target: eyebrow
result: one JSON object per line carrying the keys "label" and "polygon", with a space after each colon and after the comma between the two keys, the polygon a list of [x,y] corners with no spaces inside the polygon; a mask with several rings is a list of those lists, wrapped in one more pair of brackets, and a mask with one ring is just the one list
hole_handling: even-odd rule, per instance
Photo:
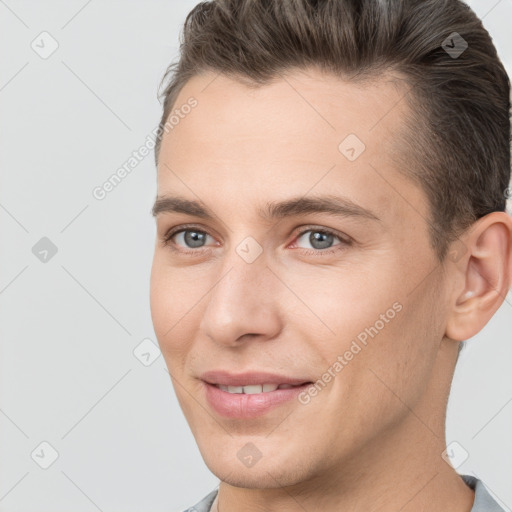
{"label": "eyebrow", "polygon": [[[315,213],[324,213],[341,217],[351,217],[365,220],[382,221],[375,213],[357,204],[345,197],[329,195],[309,197],[300,196],[295,197],[279,202],[268,202],[264,208],[258,210],[259,216],[265,220],[270,220]],[[163,213],[182,213],[213,221],[216,216],[206,207],[201,202],[177,196],[166,196],[157,197],[152,210],[153,217]]]}

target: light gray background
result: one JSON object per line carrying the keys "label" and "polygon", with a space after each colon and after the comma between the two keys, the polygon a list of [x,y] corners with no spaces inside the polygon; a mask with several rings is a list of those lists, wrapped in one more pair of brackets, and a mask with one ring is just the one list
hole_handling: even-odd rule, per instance
{"label": "light gray background", "polygon": [[[132,352],[146,337],[155,342],[149,307],[149,279],[155,231],[150,211],[156,190],[155,169],[151,153],[102,202],[94,198],[91,191],[110,177],[143,143],[158,122],[162,110],[155,94],[165,68],[177,55],[181,24],[196,1],[31,1],[0,0],[0,42],[2,50],[0,82],[1,119],[0,126],[0,218],[3,241],[0,264],[0,512],[175,511],[195,503],[219,482],[206,468],[177,403],[162,356],[146,367]],[[512,429],[512,293],[497,314],[463,353],[455,375],[448,416],[447,441],[457,441],[470,455],[457,471],[481,478],[507,511],[512,509]],[[508,71],[512,75],[511,0],[470,2],[492,35]],[[41,58],[30,46],[43,30],[49,32],[60,46],[48,59]],[[47,237],[57,246],[58,253],[43,264],[31,251],[40,238]],[[47,470],[39,466],[52,455],[44,440],[58,452],[58,458]]]}

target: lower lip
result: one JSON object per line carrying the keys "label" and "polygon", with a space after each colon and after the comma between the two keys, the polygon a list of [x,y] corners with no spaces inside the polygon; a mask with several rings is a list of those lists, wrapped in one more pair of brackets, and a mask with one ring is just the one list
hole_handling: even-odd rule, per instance
{"label": "lower lip", "polygon": [[277,389],[274,391],[254,394],[236,393],[231,393],[222,390],[214,385],[203,381],[206,389],[206,398],[210,406],[219,414],[225,417],[232,418],[241,418],[246,419],[258,417],[275,408],[295,398],[302,392],[312,385],[309,383],[291,388],[283,389]]}

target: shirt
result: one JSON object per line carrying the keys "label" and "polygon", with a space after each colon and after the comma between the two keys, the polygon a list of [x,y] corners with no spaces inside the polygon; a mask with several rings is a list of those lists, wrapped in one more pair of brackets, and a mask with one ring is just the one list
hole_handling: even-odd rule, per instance
{"label": "shirt", "polygon": [[[468,486],[475,491],[475,497],[473,506],[470,512],[506,512],[492,497],[487,490],[481,480],[471,475],[460,475],[461,477]],[[183,511],[184,512],[210,512],[213,503],[218,493],[218,489],[215,489],[194,506]]]}

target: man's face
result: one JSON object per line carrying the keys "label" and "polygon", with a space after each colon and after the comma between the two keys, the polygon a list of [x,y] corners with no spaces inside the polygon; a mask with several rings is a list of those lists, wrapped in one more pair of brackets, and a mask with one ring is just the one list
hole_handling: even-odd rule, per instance
{"label": "man's face", "polygon": [[[431,379],[437,352],[443,336],[443,310],[447,294],[428,237],[428,206],[424,193],[398,173],[393,158],[393,145],[404,118],[406,92],[387,77],[370,86],[353,85],[312,70],[307,74],[297,72],[256,90],[222,76],[207,74],[191,79],[182,90],[173,108],[178,109],[192,96],[198,103],[163,138],[158,168],[158,196],[198,201],[211,216],[171,211],[161,202],[157,217],[157,236],[151,280],[151,307],[155,331],[180,404],[208,467],[223,480],[242,487],[279,487],[324,477],[326,472],[350,470],[394,436],[403,436],[413,425],[420,437],[431,436],[418,421],[412,422],[410,408],[421,407],[436,385]],[[214,387],[215,377],[203,375],[214,370],[228,371],[228,380],[248,371],[278,374],[261,385],[291,378],[308,383],[299,389],[281,390],[235,395]],[[341,213],[280,208],[283,216],[262,216],[269,206],[294,199],[311,200],[328,196],[331,200],[349,202],[371,212],[364,215],[352,208]],[[163,244],[171,228],[180,232]]]}

